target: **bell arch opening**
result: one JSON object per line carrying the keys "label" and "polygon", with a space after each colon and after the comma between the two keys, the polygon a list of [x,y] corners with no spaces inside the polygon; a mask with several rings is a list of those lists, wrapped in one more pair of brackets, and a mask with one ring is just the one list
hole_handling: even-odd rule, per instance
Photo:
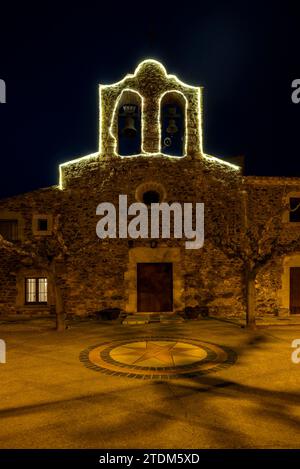
{"label": "bell arch opening", "polygon": [[186,111],[187,103],[186,99],[182,93],[175,91],[165,92],[160,103],[160,118],[161,140],[160,144],[162,153],[167,155],[180,157],[185,156],[186,140]]}
{"label": "bell arch opening", "polygon": [[120,97],[117,108],[117,128],[116,132],[117,136],[117,153],[121,156],[129,156],[136,155],[141,153],[142,142],[141,113],[142,102],[140,95],[136,92],[128,90],[125,90]]}

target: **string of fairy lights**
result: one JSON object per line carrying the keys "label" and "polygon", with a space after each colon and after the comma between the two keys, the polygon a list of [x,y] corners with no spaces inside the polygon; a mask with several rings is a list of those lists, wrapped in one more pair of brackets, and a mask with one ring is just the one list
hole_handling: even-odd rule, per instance
{"label": "string of fairy lights", "polygon": [[[174,156],[162,153],[162,145],[161,138],[162,134],[161,115],[162,101],[167,94],[178,94],[185,102],[184,108],[185,112],[184,151],[183,157],[187,156],[189,144],[188,139],[188,111],[189,103],[187,98],[183,92],[173,88],[162,92],[158,99],[157,125],[159,144],[158,152],[150,152],[145,150],[145,137],[144,133],[145,123],[145,116],[144,111],[145,99],[141,93],[134,88],[124,87],[115,101],[108,128],[109,135],[113,140],[113,155],[122,158],[127,158],[141,156],[164,156],[170,158],[178,158],[178,156]],[[142,68],[149,64],[154,64],[161,69],[166,78],[171,82],[175,82],[182,87],[188,89],[192,89],[197,95],[196,125],[198,134],[198,152],[205,158],[228,166],[238,171],[240,167],[213,156],[208,155],[203,152],[202,135],[202,99],[201,88],[186,84],[179,79],[174,75],[168,75],[164,66],[159,62],[153,59],[147,59],[140,63],[133,74],[128,74],[120,81],[110,85],[99,85],[99,107],[100,111],[99,120],[99,151],[91,154],[68,161],[59,165],[59,188],[64,189],[63,178],[63,168],[73,164],[79,163],[97,158],[103,154],[103,126],[108,124],[107,123],[103,102],[103,91],[106,89],[121,88],[130,79],[136,78]],[[141,152],[130,156],[123,156],[118,154],[118,141],[114,131],[116,116],[121,101],[123,97],[124,93],[129,93],[136,94],[141,103]]]}

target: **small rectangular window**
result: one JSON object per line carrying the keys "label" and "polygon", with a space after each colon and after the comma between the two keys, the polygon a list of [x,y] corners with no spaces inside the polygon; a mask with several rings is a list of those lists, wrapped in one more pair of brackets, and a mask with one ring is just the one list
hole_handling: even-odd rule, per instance
{"label": "small rectangular window", "polygon": [[39,219],[38,220],[38,231],[47,231],[48,229],[48,220],[46,219],[41,219],[43,218]]}
{"label": "small rectangular window", "polygon": [[25,302],[28,304],[46,304],[48,300],[48,291],[47,278],[25,278]]}
{"label": "small rectangular window", "polygon": [[32,221],[32,230],[34,235],[37,236],[51,236],[52,232],[53,219],[52,214],[33,214]]}
{"label": "small rectangular window", "polygon": [[1,219],[0,222],[0,233],[3,237],[4,238],[9,241],[13,241],[18,240],[18,220],[11,220]]}
{"label": "small rectangular window", "polygon": [[292,222],[300,222],[300,197],[291,197],[290,200],[290,206],[289,221]]}

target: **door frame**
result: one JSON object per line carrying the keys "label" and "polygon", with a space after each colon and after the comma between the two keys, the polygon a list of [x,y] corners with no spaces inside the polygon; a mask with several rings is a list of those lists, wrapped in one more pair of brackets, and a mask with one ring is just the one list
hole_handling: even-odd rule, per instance
{"label": "door frame", "polygon": [[[149,314],[150,312],[157,313],[162,313],[164,312],[172,314],[173,310],[173,294],[174,296],[173,287],[173,263],[171,262],[139,262],[136,264],[137,272],[137,312],[142,314],[145,313]],[[139,266],[144,265],[148,265],[167,265],[171,267],[170,270],[170,277],[168,280],[172,281],[171,282],[172,287],[170,293],[171,297],[170,300],[171,306],[172,306],[170,310],[164,311],[165,310],[159,311],[146,311],[148,312],[143,311],[139,311]]]}
{"label": "door frame", "polygon": [[159,247],[155,248],[141,247],[137,247],[129,250],[129,259],[127,269],[124,275],[125,285],[126,283],[125,300],[125,312],[128,314],[133,314],[137,312],[137,263],[173,263],[173,313],[185,310],[184,292],[183,265],[180,248]]}
{"label": "door frame", "polygon": [[[289,270],[290,270],[290,302],[290,314],[294,315],[293,316],[297,314],[299,315],[300,313],[300,311],[295,313],[292,310],[292,277],[291,272],[292,274],[292,269],[298,269],[300,273],[300,266],[295,266],[297,267],[291,266]],[[299,287],[300,289],[300,285],[299,283]],[[299,308],[300,310],[300,306],[299,304]],[[300,278],[299,279],[300,281]]]}
{"label": "door frame", "polygon": [[288,315],[292,314],[293,316],[297,314],[290,312],[290,271],[291,267],[300,267],[300,252],[296,252],[285,256],[282,264],[283,270],[281,278],[281,288],[278,292],[278,296],[280,311],[279,315]]}

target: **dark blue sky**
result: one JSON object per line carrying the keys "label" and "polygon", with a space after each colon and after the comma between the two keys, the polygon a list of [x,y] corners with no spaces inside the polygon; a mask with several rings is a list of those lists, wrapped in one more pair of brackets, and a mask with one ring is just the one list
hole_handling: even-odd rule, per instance
{"label": "dark blue sky", "polygon": [[297,22],[298,12],[287,2],[227,2],[182,2],[181,9],[179,2],[97,2],[98,6],[63,4],[43,3],[40,8],[26,4],[22,6],[1,6],[0,55],[0,78],[5,80],[7,85],[7,105],[0,104],[0,197],[19,193],[57,183],[57,164],[98,149],[98,83],[113,83],[132,71],[142,59],[149,57],[162,61],[170,73],[174,73],[187,83],[204,86],[204,127],[206,152],[225,157],[246,155],[246,174],[300,176],[299,136],[300,132],[300,106],[291,102],[291,81],[300,77],[299,31]]}

